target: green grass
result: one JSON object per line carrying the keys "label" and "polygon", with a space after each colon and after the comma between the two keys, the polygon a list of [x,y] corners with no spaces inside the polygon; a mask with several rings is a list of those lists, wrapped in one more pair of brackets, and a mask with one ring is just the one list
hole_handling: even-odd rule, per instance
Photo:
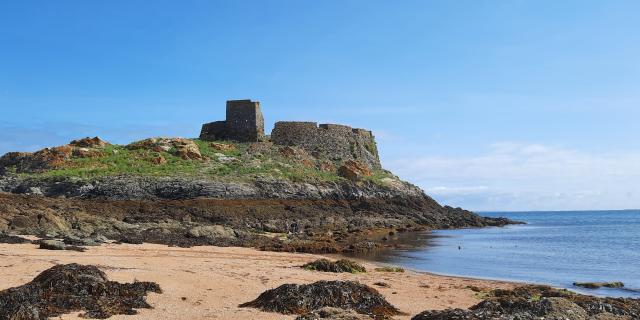
{"label": "green grass", "polygon": [[[160,152],[144,149],[131,150],[122,145],[111,145],[96,149],[102,152],[103,156],[88,158],[73,158],[67,161],[60,167],[39,173],[19,173],[19,175],[36,178],[55,178],[60,177],[85,179],[121,175],[125,175],[205,178],[225,181],[244,182],[254,181],[259,178],[269,178],[289,180],[295,182],[337,182],[346,180],[335,172],[326,172],[319,170],[315,167],[308,167],[298,161],[286,157],[280,154],[278,147],[264,145],[258,146],[247,143],[233,143],[226,141],[218,141],[216,143],[233,144],[236,149],[224,151],[217,150],[211,147],[211,142],[194,139],[204,160],[185,160],[175,154],[175,150]],[[385,178],[394,177],[389,172],[382,170],[375,170],[372,176],[363,179],[383,186]],[[234,157],[236,161],[224,163],[217,158],[221,154],[227,157]],[[167,162],[159,165],[153,160],[161,157]],[[6,169],[11,173],[15,173],[15,167]],[[249,148],[257,148],[257,151]]]}
{"label": "green grass", "polygon": [[[164,176],[178,174],[182,174],[195,175],[198,171],[199,164],[194,161],[188,160],[184,160],[167,152],[160,153],[147,150],[130,150],[122,146],[111,145],[103,148],[101,150],[105,155],[101,157],[89,158],[73,158],[66,163],[63,167],[36,174],[26,174],[30,175],[44,177],[71,177],[86,178],[108,176],[123,174],[128,174],[152,176]],[[163,155],[167,163],[162,165],[158,165],[153,162],[153,159]]]}
{"label": "green grass", "polygon": [[387,183],[386,179],[391,179],[396,180],[395,176],[390,172],[385,170],[374,170],[371,176],[366,177],[362,180],[367,181],[373,183],[380,186],[387,186],[388,182]]}
{"label": "green grass", "polygon": [[[313,167],[309,167],[283,156],[278,152],[278,148],[266,148],[263,153],[257,152],[247,152],[251,144],[239,143],[233,143],[236,149],[224,151],[217,150],[211,147],[211,142],[192,140],[197,144],[204,159],[203,161],[193,160],[186,160],[174,154],[176,150],[170,150],[166,152],[159,152],[143,149],[131,150],[119,145],[110,145],[99,149],[104,156],[89,158],[73,158],[65,162],[63,166],[39,173],[23,173],[19,175],[37,178],[53,178],[57,177],[90,178],[120,175],[199,177],[221,180],[238,181],[250,181],[261,177],[270,178],[285,179],[297,182],[335,182],[345,179],[332,172],[324,172]],[[238,159],[229,163],[220,162],[217,157],[221,154]],[[153,160],[162,156],[167,162],[163,164],[157,164]],[[15,166],[6,171],[15,173]],[[219,141],[218,143],[231,144],[226,141]]]}

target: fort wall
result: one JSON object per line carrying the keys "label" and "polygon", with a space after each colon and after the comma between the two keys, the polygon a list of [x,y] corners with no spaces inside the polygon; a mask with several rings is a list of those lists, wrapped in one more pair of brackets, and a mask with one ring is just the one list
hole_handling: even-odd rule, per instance
{"label": "fort wall", "polygon": [[381,167],[376,144],[373,134],[370,131],[362,129],[354,129],[348,126],[333,124],[322,124],[318,126],[316,122],[277,122],[271,134],[271,140],[275,145],[296,146],[304,149],[319,157],[327,158],[336,161],[357,160],[367,165],[371,168],[377,169]]}
{"label": "fort wall", "polygon": [[[350,160],[357,160],[373,169],[381,168],[375,139],[371,131],[338,124],[318,124],[314,122],[298,122],[282,121],[276,123],[271,134],[271,141],[276,145],[300,147],[319,157],[339,162]],[[226,140],[232,140],[240,142],[255,142],[267,140],[264,133],[264,121],[259,102],[248,100],[231,100],[226,103],[226,120],[207,123],[202,126],[200,139],[205,141]]]}

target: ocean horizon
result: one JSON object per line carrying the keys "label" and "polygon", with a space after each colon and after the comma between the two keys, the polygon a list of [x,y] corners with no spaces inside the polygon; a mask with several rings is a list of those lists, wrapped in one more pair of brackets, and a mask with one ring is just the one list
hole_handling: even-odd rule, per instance
{"label": "ocean horizon", "polygon": [[[390,241],[408,245],[410,248],[386,250],[363,257],[371,260],[398,265],[411,269],[445,275],[532,283],[549,285],[595,296],[626,297],[640,298],[640,250],[640,209],[623,210],[559,211],[482,212],[481,215],[496,217],[501,216],[528,223],[523,225],[511,225],[504,227],[450,230],[400,234]],[[624,282],[625,288],[586,289],[574,286],[573,282]]]}

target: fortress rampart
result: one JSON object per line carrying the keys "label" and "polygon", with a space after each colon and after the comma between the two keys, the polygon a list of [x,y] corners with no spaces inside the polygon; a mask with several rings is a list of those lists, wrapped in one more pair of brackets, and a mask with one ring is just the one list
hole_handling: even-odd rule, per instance
{"label": "fortress rampart", "polygon": [[[317,157],[325,158],[338,162],[350,160],[357,160],[375,169],[381,168],[375,139],[371,131],[338,124],[318,124],[314,122],[300,122],[282,121],[276,123],[271,134],[271,142],[277,145],[301,147]],[[242,142],[255,142],[267,140],[264,133],[264,122],[259,103],[248,100],[233,100],[227,102],[226,115],[226,120],[204,124],[199,138],[206,141],[223,140],[232,140]]]}
{"label": "fortress rampart", "polygon": [[280,145],[300,147],[319,157],[324,157],[336,161],[357,160],[367,165],[372,168],[381,168],[377,151],[377,147],[373,135],[370,131],[362,129],[354,129],[348,126],[333,124],[322,124],[318,126],[316,122],[277,122],[275,125],[271,135],[271,141],[275,144]]}

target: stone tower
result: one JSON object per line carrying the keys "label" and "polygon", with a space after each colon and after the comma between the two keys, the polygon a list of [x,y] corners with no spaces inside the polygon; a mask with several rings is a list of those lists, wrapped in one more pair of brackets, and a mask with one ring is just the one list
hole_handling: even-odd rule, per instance
{"label": "stone tower", "polygon": [[243,142],[252,142],[264,140],[264,119],[260,107],[260,103],[249,100],[231,100],[226,102],[226,122],[228,139]]}
{"label": "stone tower", "polygon": [[240,142],[252,142],[263,141],[265,137],[264,130],[264,119],[261,111],[259,102],[255,102],[248,100],[231,100],[226,102],[226,121],[218,121],[204,124],[199,138],[206,141],[221,140],[232,140]]}

